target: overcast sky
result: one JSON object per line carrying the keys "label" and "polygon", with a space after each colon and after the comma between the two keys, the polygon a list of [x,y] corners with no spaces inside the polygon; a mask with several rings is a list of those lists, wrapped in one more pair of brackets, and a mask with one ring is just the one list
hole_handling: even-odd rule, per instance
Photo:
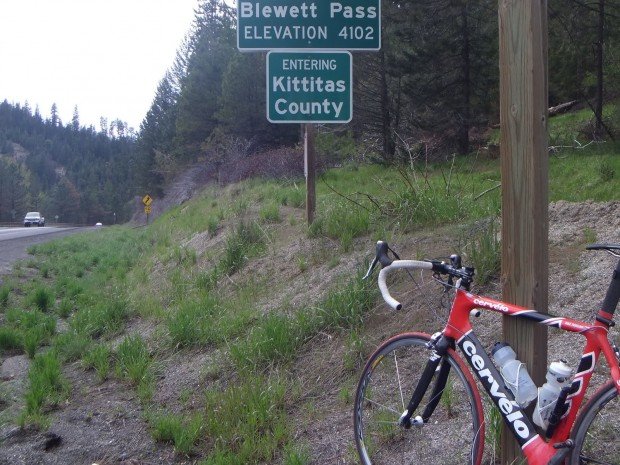
{"label": "overcast sky", "polygon": [[124,120],[137,130],[152,102],[157,85],[174,60],[176,51],[191,26],[198,0],[0,0],[0,100],[24,104],[27,100],[33,111],[37,105],[43,118],[49,117],[52,103],[56,103],[64,125],[71,121],[75,105],[77,105],[82,127],[92,125],[98,130],[100,117]]}

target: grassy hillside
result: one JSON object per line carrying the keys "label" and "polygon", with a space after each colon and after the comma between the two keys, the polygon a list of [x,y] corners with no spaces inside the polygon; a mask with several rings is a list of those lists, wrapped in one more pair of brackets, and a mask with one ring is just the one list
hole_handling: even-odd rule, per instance
{"label": "grassy hillside", "polygon": [[[375,283],[360,281],[375,240],[383,237],[412,259],[461,252],[477,269],[480,283],[492,279],[498,269],[499,166],[497,160],[469,157],[438,165],[416,165],[401,169],[354,165],[326,172],[318,182],[317,221],[308,228],[304,221],[304,182],[247,181],[220,189],[213,187],[144,228],[112,227],[32,248],[33,260],[20,264],[0,288],[0,348],[5,356],[24,353],[32,360],[22,398],[14,399],[15,385],[0,389],[0,425],[14,422],[46,426],[55,421],[54,410],[66,408],[77,389],[89,391],[112,385],[132,390],[153,441],[175,448],[174,463],[224,464],[275,463],[287,464],[326,463],[332,450],[315,447],[338,426],[347,431],[341,444],[350,463],[354,458],[350,437],[350,405],[359,368],[376,342],[406,322],[385,322]],[[620,157],[617,148],[609,144],[555,153],[550,159],[550,200],[619,200]],[[77,367],[89,381],[77,386],[68,381],[67,367]],[[440,300],[440,293],[427,298]]]}

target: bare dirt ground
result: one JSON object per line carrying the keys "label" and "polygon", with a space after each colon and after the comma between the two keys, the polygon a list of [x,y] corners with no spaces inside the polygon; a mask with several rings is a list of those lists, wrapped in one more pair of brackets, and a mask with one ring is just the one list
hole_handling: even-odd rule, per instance
{"label": "bare dirt ground", "polygon": [[[113,378],[100,384],[91,373],[83,371],[77,363],[65,367],[65,373],[72,385],[71,395],[68,401],[50,414],[51,426],[45,432],[29,428],[21,429],[6,420],[16,415],[27,380],[28,359],[23,355],[5,354],[0,370],[0,409],[0,465],[43,464],[49,465],[108,464],[136,465],[197,463],[205,457],[186,457],[175,453],[172,446],[155,443],[148,430],[139,401],[133,389]],[[288,374],[304,388],[301,400],[290,410],[294,440],[307,448],[312,464],[356,464],[352,430],[352,398],[362,362],[358,345],[346,333],[325,334],[321,333],[305,346]],[[584,245],[590,240],[620,243],[620,202],[574,204],[560,201],[550,206],[550,306],[548,313],[570,316],[590,321],[602,299],[617,260],[600,252],[584,252]],[[393,290],[406,307],[397,314],[380,302],[365,322],[361,352],[368,354],[380,341],[396,333],[412,329],[435,332],[446,310],[440,290],[432,280],[416,276],[416,284],[407,281],[396,285]],[[206,383],[216,382],[208,374],[209,361],[220,356],[218,352],[194,351],[175,354],[162,362],[155,400],[170,409],[192,409]],[[326,267],[308,268],[301,280],[299,267],[290,263],[302,253],[316,253],[317,243],[300,239],[290,239],[288,246],[278,251],[278,260],[267,259],[253,263],[255,272],[290,286],[299,286],[298,298],[302,300],[327,288]],[[457,248],[453,229],[402,237],[394,245],[403,258],[446,256]],[[549,359],[580,357],[581,340],[570,335],[550,333]],[[368,238],[357,241],[353,252],[344,257],[337,266],[353,271],[363,258],[372,253],[372,241]],[[491,342],[499,337],[499,319],[481,317],[475,328],[481,328],[483,340]],[[129,326],[128,331],[149,334],[153,327],[136,319]],[[195,237],[189,244],[197,249],[208,248],[211,244],[207,238]],[[499,286],[495,283],[482,290],[488,295],[499,296]],[[179,404],[179,392],[193,393],[183,406]],[[267,310],[279,304],[266,301],[257,303]],[[611,336],[618,340],[617,330]]]}

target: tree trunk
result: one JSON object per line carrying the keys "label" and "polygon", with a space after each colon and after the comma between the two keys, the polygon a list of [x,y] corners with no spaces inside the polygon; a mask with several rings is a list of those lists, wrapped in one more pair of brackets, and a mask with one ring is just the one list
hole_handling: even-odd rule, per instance
{"label": "tree trunk", "polygon": [[598,18],[596,52],[596,74],[597,78],[596,99],[595,108],[596,130],[596,136],[600,136],[603,129],[603,90],[604,44],[605,20],[605,0],[599,0],[598,5]]}
{"label": "tree trunk", "polygon": [[392,120],[391,116],[389,98],[387,76],[387,72],[385,62],[385,55],[383,51],[380,54],[380,66],[381,104],[382,124],[383,150],[387,158],[392,159],[395,152],[395,146],[394,139],[392,135]]}
{"label": "tree trunk", "polygon": [[463,2],[461,9],[461,32],[462,42],[461,53],[463,93],[463,99],[461,113],[461,120],[459,124],[458,145],[460,154],[467,154],[469,151],[469,134],[471,114],[470,93],[471,95],[471,69],[470,46],[470,40],[468,22],[468,17],[467,2]]}

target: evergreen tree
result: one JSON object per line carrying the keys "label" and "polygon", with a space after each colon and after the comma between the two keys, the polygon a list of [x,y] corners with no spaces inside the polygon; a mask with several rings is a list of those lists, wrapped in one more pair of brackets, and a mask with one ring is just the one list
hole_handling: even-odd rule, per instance
{"label": "evergreen tree", "polygon": [[177,124],[178,145],[196,148],[207,139],[218,124],[216,116],[218,110],[224,73],[233,54],[238,53],[236,49],[235,19],[233,10],[222,0],[202,0],[199,6],[196,21],[195,32],[191,40],[192,48],[187,64],[187,76],[183,79],[179,100]]}
{"label": "evergreen tree", "polygon": [[80,129],[79,114],[77,104],[74,108],[72,121],[71,126],[74,131],[78,131]]}
{"label": "evergreen tree", "polygon": [[58,109],[56,103],[53,103],[51,108],[50,115],[50,124],[54,127],[56,127],[62,125],[62,123],[58,114]]}

